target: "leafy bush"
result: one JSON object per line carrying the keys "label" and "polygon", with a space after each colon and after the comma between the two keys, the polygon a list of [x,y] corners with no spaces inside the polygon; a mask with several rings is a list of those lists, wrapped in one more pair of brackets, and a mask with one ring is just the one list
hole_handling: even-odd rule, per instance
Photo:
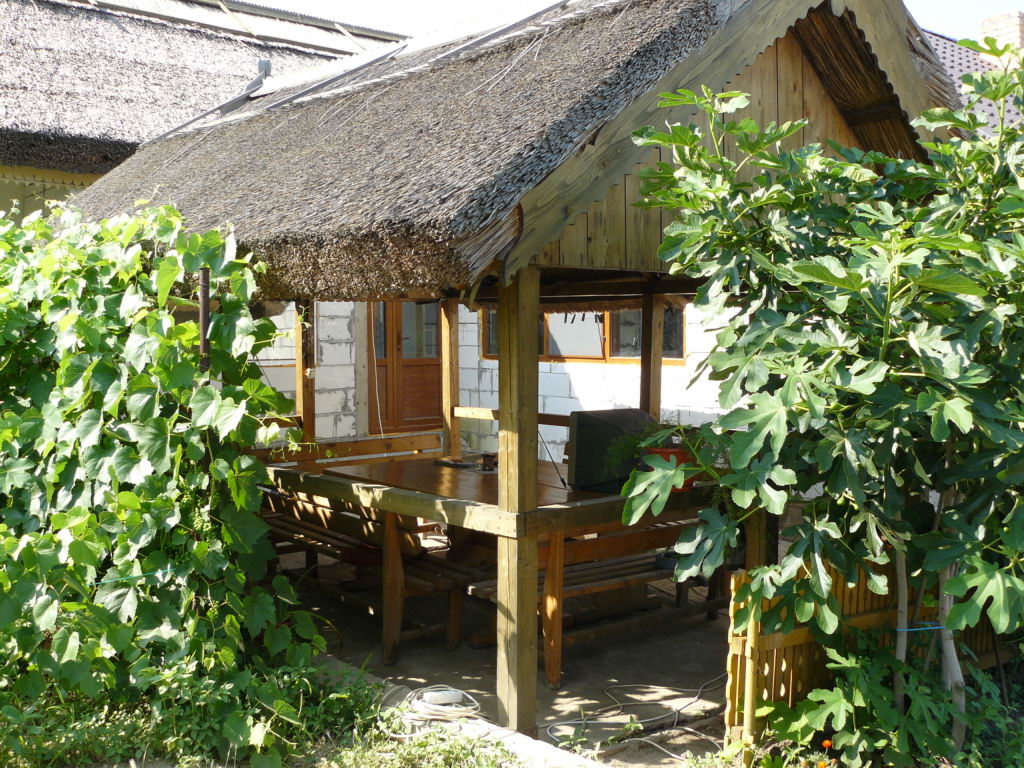
{"label": "leafy bush", "polygon": [[[279,668],[263,675],[262,683],[274,686],[281,699],[265,703],[238,686],[211,675],[197,675],[195,669],[170,667],[163,674],[168,683],[136,701],[90,699],[79,695],[61,699],[49,692],[40,702],[19,701],[8,707],[0,721],[0,763],[7,768],[43,765],[83,766],[98,762],[127,762],[130,758],[167,756],[179,758],[182,763],[207,763],[201,759],[212,754],[224,740],[221,718],[224,712],[236,712],[247,721],[263,724],[256,729],[271,729],[280,743],[298,748],[331,741],[350,742],[356,734],[373,726],[379,687],[356,680],[346,680],[344,687],[327,685],[309,669]],[[225,751],[225,757],[245,753],[244,745],[234,745]]]}
{"label": "leafy bush", "polygon": [[[929,764],[948,766],[949,762],[973,768],[1016,768],[1024,763],[1024,736],[1019,729],[1019,716],[1002,704],[996,684],[984,673],[972,669],[966,714],[961,714],[938,673],[926,663],[931,640],[920,640],[907,662],[899,662],[878,631],[851,632],[846,637],[849,647],[842,651],[827,647],[828,665],[835,678],[833,687],[814,690],[792,709],[781,703],[766,705],[758,714],[767,716],[775,739],[792,747],[780,751],[789,754],[792,764],[797,764],[808,744],[824,742],[844,767],[859,768],[876,764],[912,768],[927,758]],[[907,711],[897,710],[890,685],[896,670],[907,679]],[[953,722],[964,717],[975,737],[962,751],[954,742]]]}
{"label": "leafy bush", "polygon": [[[976,626],[986,617],[998,633],[1024,626],[1024,381],[1020,374],[1024,331],[1024,126],[1006,120],[1005,104],[1024,105],[1024,53],[988,41],[970,47],[1005,61],[1005,68],[963,77],[967,108],[930,110],[915,124],[953,137],[921,143],[928,161],[907,160],[836,146],[782,147],[806,122],[762,125],[732,116],[749,102],[745,93],[663,93],[662,106],[699,110],[705,124],[639,130],[635,143],[670,149],[673,160],[645,174],[646,204],[678,211],[659,252],[674,270],[703,281],[694,304],[720,324],[716,347],[702,365],[719,386],[723,416],[702,431],[706,442],[692,466],[656,465],[630,480],[626,520],[662,510],[671,491],[697,470],[716,478],[733,503],[727,515],[710,505],[678,543],[680,578],[711,573],[737,544],[740,527],[757,513],[781,516],[790,501],[803,502],[803,516],[785,535],[791,543],[779,564],[754,569],[737,599],[745,603],[736,620],[759,619],[766,632],[786,632],[805,622],[838,651],[842,624],[833,578],[887,593],[886,563],[894,562],[897,629],[905,629],[920,611],[909,599],[936,589],[942,683],[962,715],[966,712],[965,684],[953,632]],[[909,712],[906,632],[896,634],[890,694],[897,712]],[[973,108],[984,98],[1001,106],[999,122],[989,130]],[[931,742],[910,740],[911,757],[925,758]],[[951,722],[954,745],[962,744],[965,715]]]}
{"label": "leafy bush", "polygon": [[[292,410],[289,401],[265,383],[252,357],[274,340],[274,325],[249,313],[256,267],[236,253],[231,232],[188,233],[178,212],[164,206],[96,223],[83,221],[73,210],[0,222],[0,649],[0,702],[8,735],[0,749],[31,764],[48,748],[57,762],[63,746],[39,747],[56,712],[88,725],[88,737],[69,751],[97,749],[106,731],[120,751],[143,750],[146,733],[166,755],[258,752],[252,765],[277,765],[290,736],[303,728],[295,713],[314,702],[341,716],[309,664],[324,644],[309,613],[289,608],[295,593],[283,576],[262,584],[271,550],[258,511],[265,468],[243,449],[279,436],[274,418]],[[201,267],[209,267],[213,300],[208,371],[201,370],[194,296]],[[127,739],[116,745],[112,736],[117,721],[130,723]]]}
{"label": "leafy bush", "polygon": [[397,740],[380,729],[371,731],[353,745],[341,750],[321,763],[321,768],[516,768],[520,763],[501,743],[475,738],[441,726],[420,731]]}

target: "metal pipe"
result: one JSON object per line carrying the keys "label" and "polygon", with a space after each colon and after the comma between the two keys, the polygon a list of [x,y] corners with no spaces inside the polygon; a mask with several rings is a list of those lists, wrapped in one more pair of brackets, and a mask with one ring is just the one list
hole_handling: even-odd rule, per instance
{"label": "metal pipe", "polygon": [[199,364],[200,370],[204,372],[209,370],[210,366],[209,334],[210,318],[210,272],[208,267],[202,267],[199,271],[199,308],[200,358]]}

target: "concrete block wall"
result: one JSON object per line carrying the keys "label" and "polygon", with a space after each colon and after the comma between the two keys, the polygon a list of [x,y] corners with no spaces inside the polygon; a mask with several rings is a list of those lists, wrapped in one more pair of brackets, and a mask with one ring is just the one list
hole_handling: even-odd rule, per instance
{"label": "concrete block wall", "polygon": [[[317,435],[320,440],[351,438],[365,434],[366,405],[360,401],[360,392],[369,385],[356,372],[360,369],[365,379],[366,340],[365,329],[365,305],[348,302],[317,302]],[[540,362],[538,379],[539,409],[544,413],[567,414],[574,410],[592,410],[639,406],[639,363]],[[668,423],[697,424],[713,419],[718,412],[718,385],[704,377],[691,384],[697,367],[714,345],[715,322],[688,306],[686,314],[686,341],[688,356],[685,364],[668,364],[663,367],[662,420]],[[461,306],[459,314],[459,393],[461,405],[491,408],[498,408],[498,361],[481,357],[480,315]],[[286,304],[283,311],[272,318],[284,334],[261,357],[267,380],[287,395],[294,398],[294,306]],[[464,420],[462,434],[466,451],[497,451],[497,422]],[[567,428],[541,425],[540,433],[555,459],[561,459],[568,436]],[[547,458],[543,443],[540,447],[541,458]]]}
{"label": "concrete block wall", "polygon": [[[639,406],[640,363],[540,362],[539,366],[538,387],[540,413],[568,414],[572,411],[635,407]],[[718,403],[718,384],[703,377],[692,383],[698,365],[713,348],[715,331],[713,319],[703,317],[690,306],[686,313],[686,364],[667,364],[663,366],[662,422],[682,424],[699,424],[713,419],[720,410]],[[459,358],[460,404],[468,406],[498,408],[498,361],[481,357],[480,314],[461,307],[459,318]],[[463,420],[462,431],[465,448],[471,451],[497,451],[497,424],[493,422]],[[540,434],[556,460],[561,460],[568,437],[567,428],[541,425]],[[548,456],[542,443],[538,448],[542,459]]]}
{"label": "concrete block wall", "polygon": [[[357,405],[356,346],[358,305],[351,302],[317,302],[317,350],[316,393],[317,411],[316,432],[318,440],[358,437],[357,420]],[[266,381],[290,397],[295,397],[294,344],[294,304],[288,303],[282,313],[271,317],[283,334],[259,359],[264,368]]]}

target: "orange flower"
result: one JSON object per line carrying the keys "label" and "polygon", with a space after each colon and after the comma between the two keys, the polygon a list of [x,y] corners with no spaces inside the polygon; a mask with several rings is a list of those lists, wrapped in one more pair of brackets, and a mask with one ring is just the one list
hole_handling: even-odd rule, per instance
{"label": "orange flower", "polygon": [[822,741],[822,747],[825,749],[829,749],[833,746],[833,742],[829,739],[826,739]]}
{"label": "orange flower", "polygon": [[818,762],[817,767],[818,768],[828,768],[828,764],[826,761],[822,760]]}

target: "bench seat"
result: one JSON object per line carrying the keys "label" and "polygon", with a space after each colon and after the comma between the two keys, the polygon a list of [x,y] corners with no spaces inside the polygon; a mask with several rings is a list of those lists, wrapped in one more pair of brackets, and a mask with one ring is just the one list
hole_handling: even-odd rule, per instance
{"label": "bench seat", "polygon": [[[654,554],[646,553],[606,560],[568,565],[564,567],[562,597],[571,598],[653,582],[672,577],[672,568],[658,567]],[[467,592],[472,596],[493,602],[497,602],[497,579],[469,584]],[[538,588],[542,593],[546,574],[542,571],[538,576]]]}
{"label": "bench seat", "polygon": [[485,576],[481,571],[449,560],[424,548],[410,523],[394,514],[377,512],[364,516],[361,509],[333,504],[326,506],[311,498],[301,498],[265,489],[263,519],[268,525],[278,553],[306,551],[308,568],[316,575],[316,554],[321,554],[381,576],[384,603],[380,606],[384,664],[397,662],[399,640],[410,635],[401,631],[405,597],[447,592],[448,610],[445,630],[449,647],[455,648],[461,640],[462,602],[467,586]]}

